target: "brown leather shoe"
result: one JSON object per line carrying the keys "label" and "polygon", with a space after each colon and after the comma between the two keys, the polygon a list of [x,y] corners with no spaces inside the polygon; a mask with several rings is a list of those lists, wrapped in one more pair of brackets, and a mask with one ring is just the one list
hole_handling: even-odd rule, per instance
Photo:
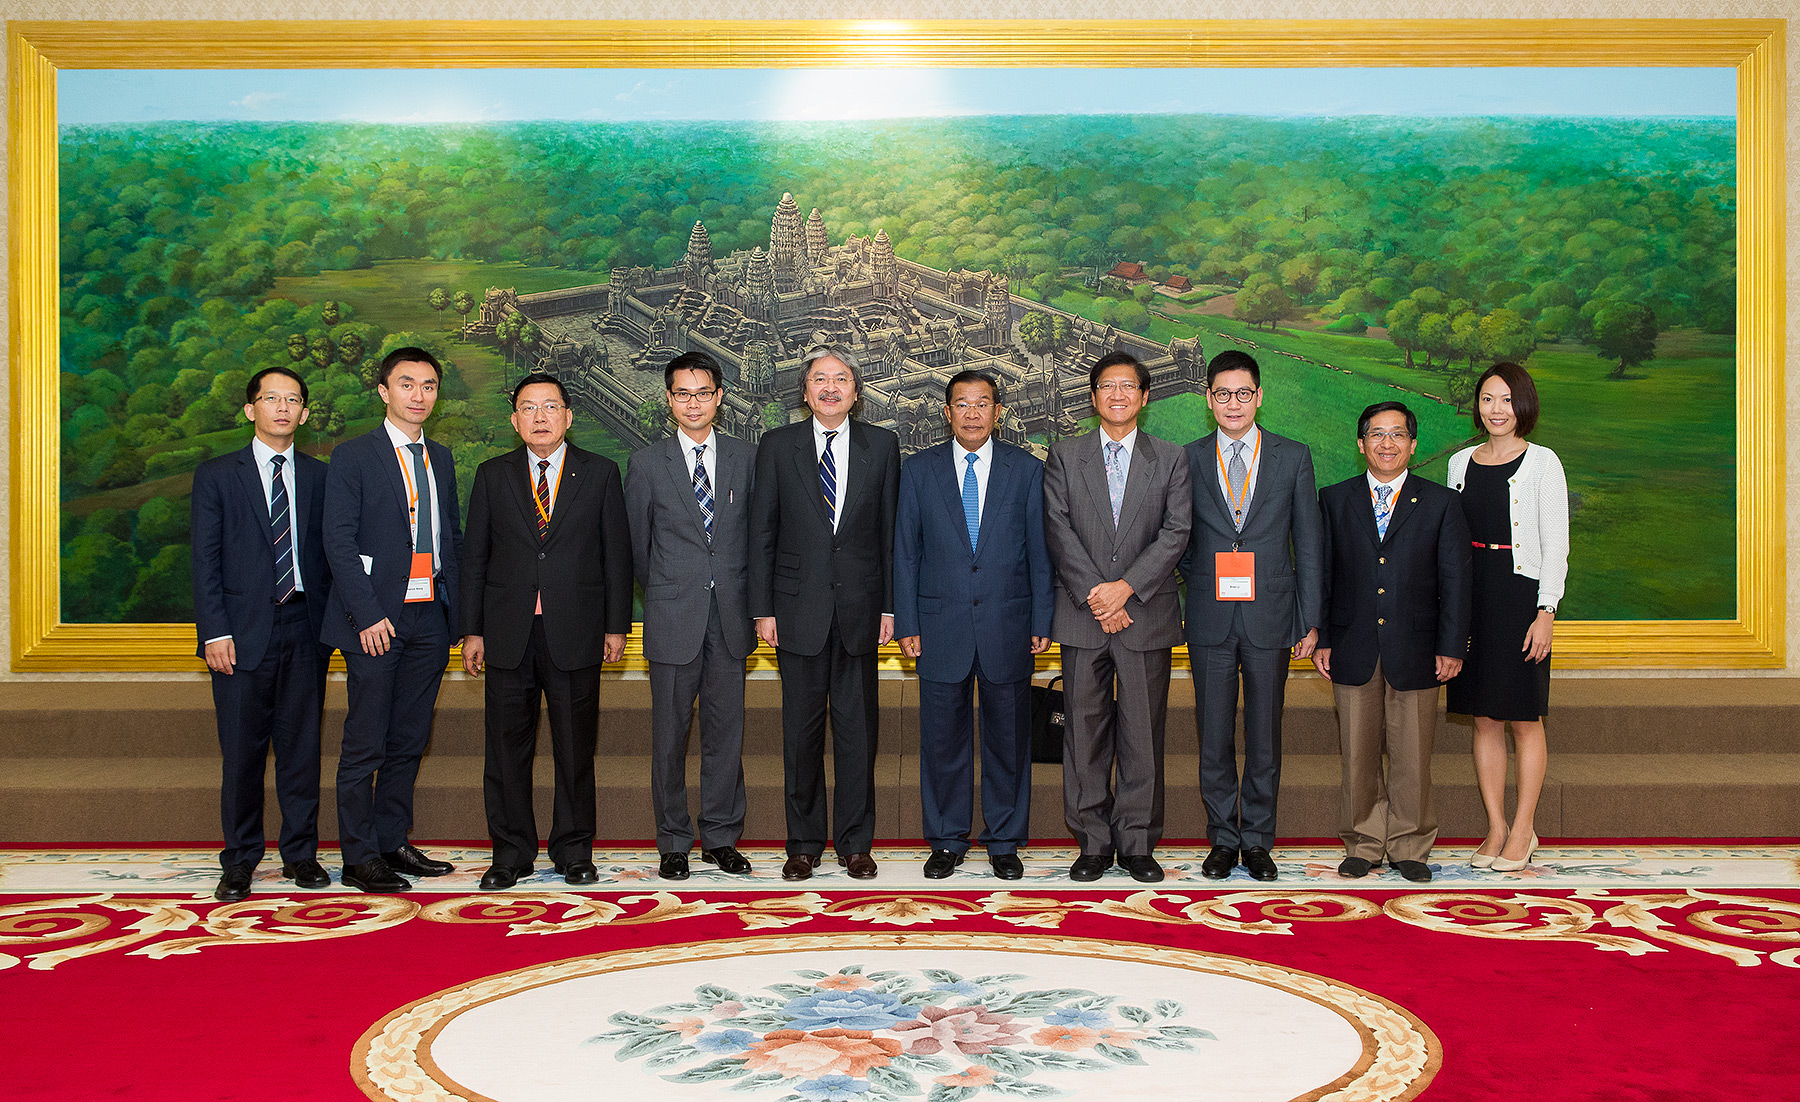
{"label": "brown leather shoe", "polygon": [[838,863],[844,867],[851,878],[861,880],[874,879],[877,874],[877,866],[869,853],[861,852],[838,856]]}
{"label": "brown leather shoe", "polygon": [[820,861],[819,855],[793,854],[788,857],[782,868],[782,878],[787,881],[799,881],[809,879]]}

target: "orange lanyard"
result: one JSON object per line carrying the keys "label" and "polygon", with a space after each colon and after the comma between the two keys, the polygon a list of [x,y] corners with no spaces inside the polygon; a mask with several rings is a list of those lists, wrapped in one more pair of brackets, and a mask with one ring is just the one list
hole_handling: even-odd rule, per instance
{"label": "orange lanyard", "polygon": [[563,465],[556,464],[557,473],[556,480],[548,484],[549,501],[538,501],[536,490],[536,479],[531,480],[532,495],[538,520],[541,525],[547,526],[550,519],[550,511],[559,491]]}
{"label": "orange lanyard", "polygon": [[1249,474],[1255,470],[1257,458],[1260,451],[1261,435],[1259,431],[1247,471],[1242,495],[1234,500],[1231,496],[1232,492],[1229,485],[1229,476],[1226,470],[1221,444],[1216,440],[1216,449],[1220,472],[1225,486],[1228,503],[1233,506],[1235,516],[1242,516],[1251,490],[1252,479]]}
{"label": "orange lanyard", "polygon": [[[418,504],[421,488],[415,485],[412,470],[411,456],[406,452],[406,447],[402,445],[395,448],[402,469],[403,479],[409,494],[409,511],[416,531]],[[429,449],[423,451],[423,461],[429,478],[430,468]]]}

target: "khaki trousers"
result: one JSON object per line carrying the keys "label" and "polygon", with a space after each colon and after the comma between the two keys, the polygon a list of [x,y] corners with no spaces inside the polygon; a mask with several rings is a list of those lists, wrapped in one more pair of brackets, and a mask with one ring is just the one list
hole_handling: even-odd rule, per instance
{"label": "khaki trousers", "polygon": [[1386,683],[1378,660],[1372,678],[1362,686],[1332,685],[1339,721],[1342,768],[1342,837],[1349,855],[1376,863],[1406,860],[1426,861],[1438,834],[1430,773],[1440,688],[1398,691]]}

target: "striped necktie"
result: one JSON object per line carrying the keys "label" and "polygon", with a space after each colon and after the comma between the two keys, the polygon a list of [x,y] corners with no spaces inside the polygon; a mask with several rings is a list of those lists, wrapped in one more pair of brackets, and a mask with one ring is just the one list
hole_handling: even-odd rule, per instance
{"label": "striped necktie", "polygon": [[706,445],[694,446],[695,460],[693,479],[693,489],[702,517],[707,540],[711,543],[713,532],[714,508],[714,500],[710,480],[705,467],[703,455]]}
{"label": "striped necktie", "polygon": [[550,520],[551,502],[547,478],[548,459],[538,461],[539,470],[534,492],[536,518],[540,541],[547,539]]}
{"label": "striped necktie", "polygon": [[296,591],[296,575],[294,561],[290,501],[283,474],[286,456],[276,454],[272,459],[273,471],[271,485],[270,510],[271,535],[275,552],[275,603],[286,603]]}
{"label": "striped necktie", "polygon": [[835,460],[832,449],[832,444],[839,430],[831,430],[824,433],[825,445],[820,458],[819,465],[821,489],[826,511],[835,530],[836,524],[837,493]]}

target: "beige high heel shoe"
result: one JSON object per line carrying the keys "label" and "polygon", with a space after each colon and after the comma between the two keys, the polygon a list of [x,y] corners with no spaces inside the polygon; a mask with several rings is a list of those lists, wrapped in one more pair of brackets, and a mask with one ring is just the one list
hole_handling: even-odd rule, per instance
{"label": "beige high heel shoe", "polygon": [[1495,857],[1490,866],[1493,871],[1509,872],[1522,870],[1529,865],[1539,846],[1538,838],[1533,831],[1530,847],[1524,860],[1514,861],[1509,861],[1501,857]]}
{"label": "beige high heel shoe", "polygon": [[1478,845],[1477,851],[1472,854],[1468,862],[1473,868],[1485,870],[1492,867],[1498,855],[1490,855],[1480,854]]}

